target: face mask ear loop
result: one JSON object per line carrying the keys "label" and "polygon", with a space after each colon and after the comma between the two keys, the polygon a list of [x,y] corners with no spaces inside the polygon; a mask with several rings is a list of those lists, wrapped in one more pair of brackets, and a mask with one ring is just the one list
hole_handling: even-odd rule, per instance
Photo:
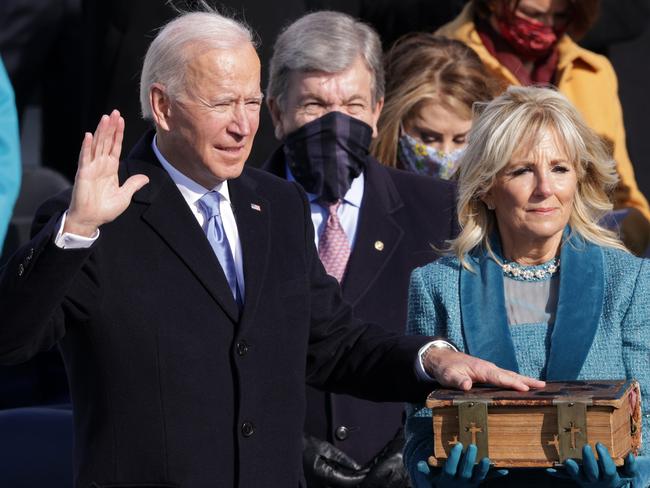
{"label": "face mask ear loop", "polygon": [[407,133],[404,128],[402,122],[400,122],[400,127],[399,125],[400,132],[398,138],[399,139],[405,137],[409,140],[410,140],[417,144],[421,144],[423,146],[428,148],[429,146],[426,144],[422,142],[415,137]]}

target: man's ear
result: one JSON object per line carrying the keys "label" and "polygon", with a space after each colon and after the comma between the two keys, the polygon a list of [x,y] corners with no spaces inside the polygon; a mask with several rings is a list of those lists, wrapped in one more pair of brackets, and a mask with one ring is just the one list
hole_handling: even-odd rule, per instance
{"label": "man's ear", "polygon": [[377,124],[382,110],[384,105],[384,99],[382,96],[377,102],[373,108],[372,113],[372,131],[373,129],[372,137],[374,138],[378,136],[378,131]]}
{"label": "man's ear", "polygon": [[278,102],[275,98],[268,98],[267,101],[267,106],[271,115],[272,120],[275,129],[274,133],[276,138],[281,142],[285,136],[282,124],[282,112]]}
{"label": "man's ear", "polygon": [[149,101],[151,108],[154,121],[157,127],[159,127],[166,131],[170,131],[170,122],[169,120],[171,112],[171,102],[170,98],[166,92],[163,85],[154,82],[149,89]]}

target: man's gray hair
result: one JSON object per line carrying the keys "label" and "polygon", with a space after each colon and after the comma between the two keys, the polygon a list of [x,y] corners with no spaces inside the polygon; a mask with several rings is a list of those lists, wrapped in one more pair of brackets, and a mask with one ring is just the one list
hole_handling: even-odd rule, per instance
{"label": "man's gray hair", "polygon": [[140,82],[140,102],[143,119],[152,120],[153,116],[149,100],[149,91],[152,83],[159,83],[164,86],[166,93],[174,99],[184,90],[186,67],[194,51],[188,48],[197,46],[209,49],[232,49],[248,43],[255,47],[254,36],[250,28],[244,24],[233,19],[225,17],[203,4],[201,12],[185,12],[164,26],[149,46],[144,60]]}
{"label": "man's gray hair", "polygon": [[304,16],[287,27],[277,38],[270,63],[269,80],[266,94],[268,98],[274,98],[281,107],[287,94],[289,76],[293,71],[305,72],[320,71],[328,73],[339,73],[350,67],[360,55],[371,72],[373,105],[384,96],[384,73],[383,69],[381,41],[374,29],[346,14],[332,11],[319,11]]}

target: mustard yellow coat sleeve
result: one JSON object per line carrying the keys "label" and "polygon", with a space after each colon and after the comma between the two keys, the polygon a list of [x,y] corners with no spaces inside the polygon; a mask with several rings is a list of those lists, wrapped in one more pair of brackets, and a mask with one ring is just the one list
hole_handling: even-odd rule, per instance
{"label": "mustard yellow coat sleeve", "polygon": [[[622,111],[618,93],[618,83],[614,69],[607,58],[582,48],[565,35],[558,44],[559,57],[557,87],[574,105],[582,115],[589,126],[612,145],[620,181],[613,197],[614,208],[626,208],[637,209],[623,222],[622,231],[624,241],[636,253],[644,252],[650,240],[650,208],[646,199],[639,189],[635,179],[634,170],[627,151]],[[440,28],[436,34],[463,41],[477,53],[485,65],[496,77],[504,82],[504,86],[520,84],[516,77],[493,56],[484,46],[475,28],[470,2],[457,18]]]}

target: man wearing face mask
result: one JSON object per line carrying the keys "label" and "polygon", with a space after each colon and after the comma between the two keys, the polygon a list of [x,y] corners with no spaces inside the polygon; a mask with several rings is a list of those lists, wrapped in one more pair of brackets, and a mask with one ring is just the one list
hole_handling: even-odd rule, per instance
{"label": "man wearing face mask", "polygon": [[[436,258],[434,246],[438,248],[456,233],[454,219],[455,193],[453,184],[382,166],[369,155],[369,148],[383,104],[384,80],[379,37],[370,27],[345,14],[323,11],[305,16],[288,27],[277,39],[271,61],[267,95],[277,137],[283,144],[264,165],[266,169],[277,175],[300,183],[308,195],[319,255],[328,273],[340,281],[345,299],[352,304],[356,316],[397,332],[404,331],[407,303],[408,280],[411,270]],[[324,393],[308,387],[305,432],[304,469],[310,487],[364,486],[403,487],[408,485],[401,458],[403,439],[401,431],[403,404],[369,402],[343,395]]]}
{"label": "man wearing face mask", "polygon": [[591,27],[598,14],[598,0],[472,0],[456,19],[439,29],[437,34],[464,42],[477,53],[489,71],[509,85],[553,84],[574,104],[590,127],[610,145],[620,181],[612,197],[615,209],[627,209],[628,214],[621,224],[621,234],[624,242],[635,254],[642,254],[650,243],[650,208],[646,199],[639,189],[634,176],[634,170],[627,151],[625,133],[616,75],[610,62],[604,57],[580,47],[576,43]]}

